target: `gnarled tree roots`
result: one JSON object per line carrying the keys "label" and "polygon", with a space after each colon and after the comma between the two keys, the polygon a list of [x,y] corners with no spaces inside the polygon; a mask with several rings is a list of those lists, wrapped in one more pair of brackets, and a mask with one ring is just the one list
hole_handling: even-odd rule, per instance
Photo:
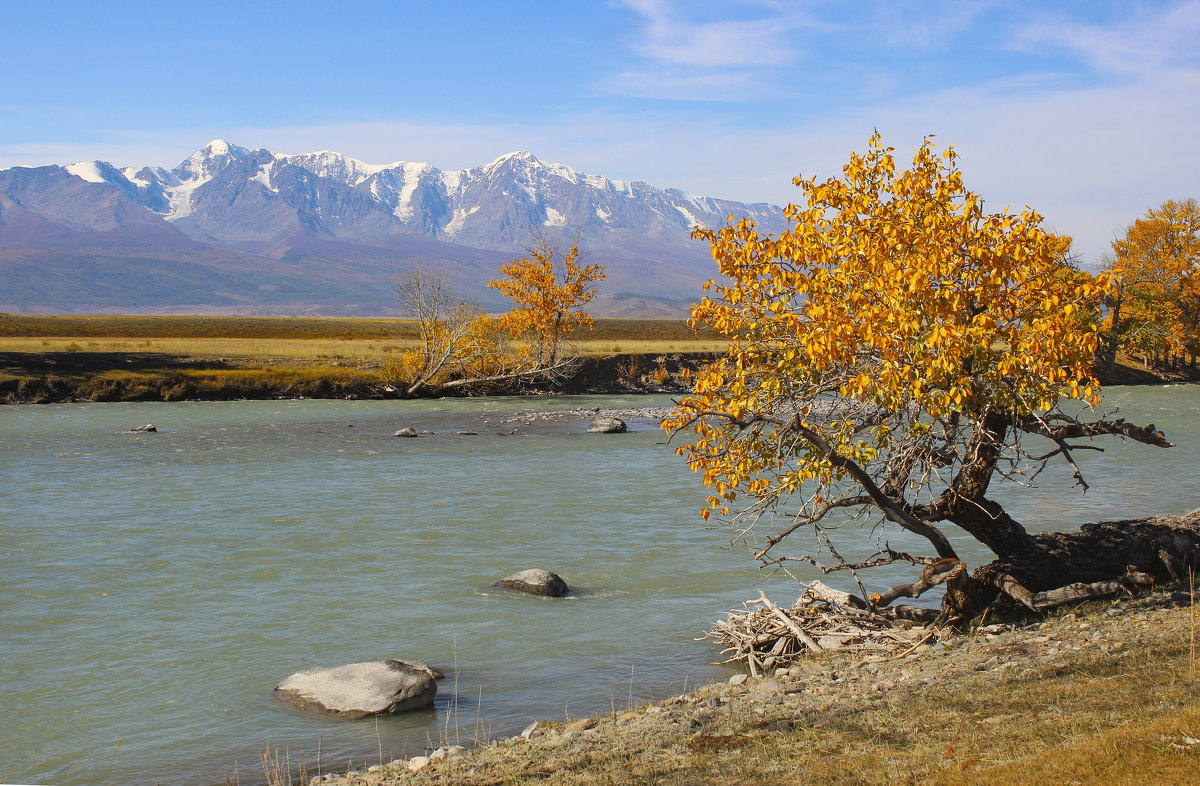
{"label": "gnarled tree roots", "polygon": [[[1018,559],[997,560],[968,573],[966,564],[954,558],[925,564],[918,579],[864,599],[815,581],[808,585],[791,609],[780,609],[763,594],[715,625],[707,636],[722,642],[729,661],[746,661],[752,676],[790,667],[807,654],[831,651],[854,651],[870,658],[900,657],[939,635],[939,629],[960,628],[1001,597],[1034,613],[1071,603],[1142,589],[1159,582],[1182,581],[1195,576],[1200,565],[1200,513],[1198,509],[1182,516],[1167,516],[1084,525],[1079,533],[1047,533],[1035,536],[1040,548]],[[947,586],[941,610],[890,604],[902,597],[915,598],[943,582]],[[903,625],[903,620],[920,623],[917,627]]]}
{"label": "gnarled tree roots", "polygon": [[1127,592],[1159,582],[1182,581],[1200,565],[1200,508],[1180,516],[1166,516],[1085,524],[1078,533],[1043,533],[1034,537],[1036,548],[981,566],[968,576],[965,572],[948,579],[939,622],[960,627],[1001,596],[1035,613],[1070,603]]}

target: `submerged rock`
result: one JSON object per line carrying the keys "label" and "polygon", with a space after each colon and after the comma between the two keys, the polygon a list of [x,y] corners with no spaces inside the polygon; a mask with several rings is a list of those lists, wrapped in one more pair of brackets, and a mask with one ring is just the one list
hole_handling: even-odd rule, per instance
{"label": "submerged rock", "polygon": [[537,595],[553,597],[561,597],[568,593],[569,588],[563,579],[555,573],[541,569],[529,569],[517,573],[495,582],[491,586],[511,589]]}
{"label": "submerged rock", "polygon": [[598,416],[590,420],[587,433],[623,433],[627,432],[627,424],[622,420],[616,417]]}
{"label": "submerged rock", "polygon": [[138,427],[134,427],[129,430],[131,432],[140,432],[144,433],[157,432],[157,428],[152,424],[146,424]]}
{"label": "submerged rock", "polygon": [[443,675],[423,663],[390,659],[385,661],[357,663],[331,668],[313,668],[296,672],[278,684],[275,689],[275,697],[304,709],[325,712],[349,718],[356,718],[418,709],[432,705],[437,689],[435,679]]}
{"label": "submerged rock", "polygon": [[402,428],[393,433],[395,437],[417,437],[418,433],[412,426]]}

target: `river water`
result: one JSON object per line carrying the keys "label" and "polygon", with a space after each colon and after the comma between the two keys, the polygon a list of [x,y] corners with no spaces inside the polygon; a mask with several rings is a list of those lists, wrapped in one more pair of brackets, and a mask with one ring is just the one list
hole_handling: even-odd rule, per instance
{"label": "river water", "polygon": [[[728,674],[711,642],[696,640],[714,619],[764,590],[784,604],[798,592],[783,576],[762,574],[743,547],[728,549],[728,534],[707,529],[696,514],[706,492],[650,420],[631,419],[629,435],[587,435],[584,408],[666,405],[666,398],[559,397],[391,402],[316,401],[0,406],[0,782],[63,784],[251,784],[263,780],[259,756],[268,745],[309,768],[328,770],[419,753],[425,746],[513,735],[530,722],[619,709]],[[1168,451],[1108,440],[1106,453],[1080,452],[1092,491],[1070,493],[1066,470],[1047,471],[1036,488],[1006,495],[1010,510],[1033,529],[1069,528],[1083,521],[1189,510],[1200,505],[1200,386],[1109,389],[1105,398],[1134,423],[1156,422],[1179,446]],[[347,721],[302,713],[273,699],[272,686],[297,669],[390,657],[419,659],[446,670],[435,708],[388,718]],[[558,571],[577,592],[560,601],[492,590],[495,579],[533,565]],[[409,425],[434,433],[411,440],[391,435]],[[530,411],[575,413],[550,422],[533,421]],[[959,539],[966,560],[977,563],[988,556]],[[911,579],[911,569],[871,585]],[[158,433],[127,431],[152,421]]]}

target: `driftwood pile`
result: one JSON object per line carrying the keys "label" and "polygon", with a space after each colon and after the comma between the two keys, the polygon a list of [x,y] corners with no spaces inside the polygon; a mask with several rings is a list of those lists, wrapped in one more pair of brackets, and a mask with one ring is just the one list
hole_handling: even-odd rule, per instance
{"label": "driftwood pile", "polygon": [[825,652],[855,652],[869,658],[905,655],[934,637],[935,629],[923,627],[904,627],[894,619],[871,610],[861,599],[815,581],[808,585],[791,609],[784,610],[772,603],[761,590],[759,599],[745,602],[745,611],[731,611],[727,619],[717,622],[706,638],[715,638],[726,647],[721,652],[729,656],[726,662],[745,661],[752,676],[774,673],[778,669],[789,668],[807,655]]}

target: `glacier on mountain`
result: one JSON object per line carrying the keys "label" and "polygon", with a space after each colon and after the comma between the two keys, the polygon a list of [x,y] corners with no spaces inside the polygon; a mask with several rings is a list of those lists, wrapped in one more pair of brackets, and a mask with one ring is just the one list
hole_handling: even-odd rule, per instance
{"label": "glacier on mountain", "polygon": [[[647,234],[685,244],[693,226],[712,227],[722,224],[730,213],[749,216],[771,230],[783,225],[780,208],[766,204],[744,204],[585,173],[564,164],[542,161],[528,151],[513,151],[476,167],[444,171],[424,162],[399,161],[374,165],[328,150],[292,155],[242,147],[216,138],[170,170],[149,167],[117,169],[103,162],[79,162],[63,168],[87,182],[105,183],[120,190],[194,239],[228,244],[269,243],[288,232],[301,231],[312,236],[362,240],[412,232],[434,239],[484,249],[508,251],[525,244],[533,233],[542,230],[582,231],[592,244],[628,241],[613,232]],[[238,212],[259,217],[263,227],[257,239],[251,221],[243,216],[236,232],[225,228]]]}

